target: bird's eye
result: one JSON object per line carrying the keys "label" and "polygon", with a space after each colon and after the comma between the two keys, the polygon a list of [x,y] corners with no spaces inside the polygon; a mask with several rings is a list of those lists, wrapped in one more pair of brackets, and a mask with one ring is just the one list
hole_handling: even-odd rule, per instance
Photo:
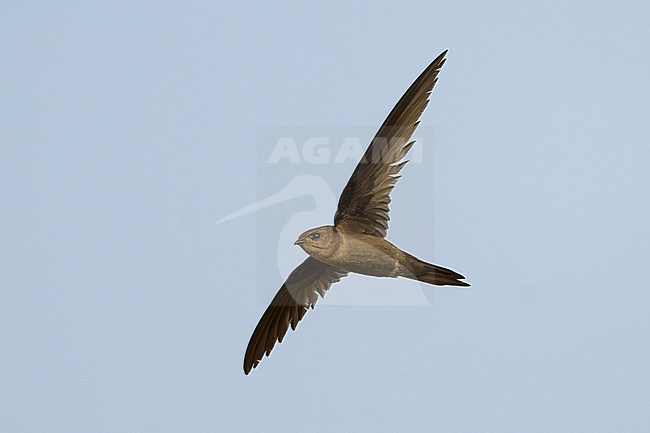
{"label": "bird's eye", "polygon": [[318,233],[313,233],[308,236],[308,237],[313,240],[316,240],[320,238],[322,236]]}

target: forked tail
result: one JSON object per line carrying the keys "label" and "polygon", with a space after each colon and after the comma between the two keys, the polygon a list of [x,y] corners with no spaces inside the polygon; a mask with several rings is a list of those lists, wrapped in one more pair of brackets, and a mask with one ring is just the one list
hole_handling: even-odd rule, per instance
{"label": "forked tail", "polygon": [[433,264],[428,263],[414,257],[412,258],[415,259],[415,264],[412,274],[402,276],[416,280],[435,285],[443,286],[447,285],[452,286],[470,286],[470,284],[461,280],[466,278],[464,276],[452,270]]}

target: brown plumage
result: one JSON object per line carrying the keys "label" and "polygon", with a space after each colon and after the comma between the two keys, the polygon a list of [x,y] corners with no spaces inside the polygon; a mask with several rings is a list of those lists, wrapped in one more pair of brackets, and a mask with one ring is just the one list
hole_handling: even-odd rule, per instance
{"label": "brown plumage", "polygon": [[246,352],[243,365],[246,375],[258,365],[264,355],[269,355],[276,342],[281,342],[290,326],[294,330],[308,309],[314,307],[319,296],[323,296],[330,286],[351,272],[380,277],[403,277],[437,285],[468,286],[463,275],[449,269],[425,262],[403,251],[389,242],[385,238],[388,227],[390,194],[406,161],[402,161],[414,143],[410,138],[418,125],[420,116],[428,103],[428,98],[437,80],[438,74],[445,61],[446,50],[433,61],[415,81],[397,103],[375,136],[342,192],[334,219],[334,225],[314,228],[302,233],[296,242],[310,256],[294,270],[280,289],[263,315],[251,336]]}

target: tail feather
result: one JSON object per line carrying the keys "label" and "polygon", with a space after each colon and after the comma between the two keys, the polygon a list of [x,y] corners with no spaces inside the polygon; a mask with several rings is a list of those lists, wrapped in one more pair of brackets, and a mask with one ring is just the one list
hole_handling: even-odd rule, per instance
{"label": "tail feather", "polygon": [[409,275],[404,275],[405,277],[416,280],[435,285],[443,286],[447,285],[452,286],[462,286],[467,287],[471,285],[464,281],[459,281],[466,278],[463,275],[452,270],[433,264],[431,264],[415,258],[418,265],[414,266],[413,273]]}

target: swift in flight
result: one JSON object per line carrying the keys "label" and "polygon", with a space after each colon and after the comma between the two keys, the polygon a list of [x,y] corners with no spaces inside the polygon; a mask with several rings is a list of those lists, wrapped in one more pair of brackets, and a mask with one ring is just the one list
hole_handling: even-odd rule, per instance
{"label": "swift in flight", "polygon": [[334,224],[310,229],[301,234],[295,243],[310,256],[292,272],[273,299],[254,330],[245,353],[243,367],[246,375],[258,365],[264,355],[269,355],[276,342],[281,342],[290,326],[294,330],[309,308],[313,308],[319,296],[323,297],[331,285],[350,273],[355,273],[379,277],[403,277],[439,286],[469,286],[462,275],[452,270],[423,261],[397,247],[385,239],[388,227],[390,194],[399,177],[399,173],[407,161],[402,161],[414,143],[411,139],[445,60],[446,50],[434,60],[413,83],[390,113],[376,134],[341,194],[334,218]]}

